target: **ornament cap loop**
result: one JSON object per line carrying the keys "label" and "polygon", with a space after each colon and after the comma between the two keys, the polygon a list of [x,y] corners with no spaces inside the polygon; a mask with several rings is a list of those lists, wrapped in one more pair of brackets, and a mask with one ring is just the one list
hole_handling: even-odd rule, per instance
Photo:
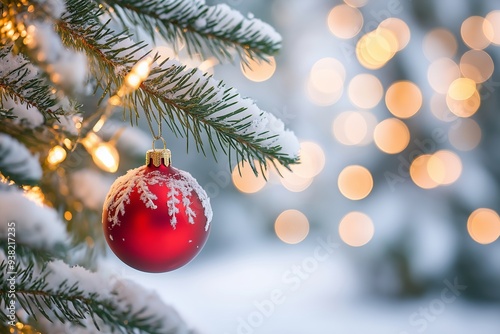
{"label": "ornament cap loop", "polygon": [[163,148],[165,149],[155,150],[157,149],[148,150],[146,154],[146,165],[148,166],[152,163],[155,167],[159,167],[163,163],[166,167],[170,166],[171,162],[171,153],[169,149]]}
{"label": "ornament cap loop", "polygon": [[154,138],[152,144],[152,149],[155,150],[156,150],[155,146],[155,142],[158,140],[161,140],[163,143],[163,150],[166,150],[166,143],[165,139],[161,136],[154,136]]}

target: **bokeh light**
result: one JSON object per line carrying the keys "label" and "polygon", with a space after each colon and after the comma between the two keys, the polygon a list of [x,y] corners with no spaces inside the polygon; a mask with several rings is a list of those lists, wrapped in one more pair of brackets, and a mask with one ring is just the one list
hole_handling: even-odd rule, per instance
{"label": "bokeh light", "polygon": [[277,165],[278,171],[275,172],[278,174],[279,181],[283,187],[289,191],[294,192],[301,192],[307,189],[312,183],[314,179],[313,177],[303,177],[292,171],[281,166],[282,165]]}
{"label": "bokeh light", "polygon": [[460,62],[460,68],[461,72],[465,77],[470,79],[478,83],[484,82],[490,78],[493,73],[494,69],[494,64],[492,59],[489,54],[482,50],[470,50],[462,55]]}
{"label": "bokeh light", "polygon": [[372,140],[372,134],[377,123],[376,117],[372,113],[365,111],[346,111],[338,115],[333,122],[332,131],[335,138],[341,143],[345,145],[360,145],[360,146],[369,144]]}
{"label": "bokeh light", "polygon": [[301,177],[306,178],[312,178],[319,174],[323,170],[325,163],[325,155],[323,150],[319,144],[313,142],[307,141],[300,143],[299,158],[299,163],[291,166],[293,173]]}
{"label": "bokeh light", "polygon": [[344,2],[348,5],[352,7],[357,7],[357,8],[365,6],[368,2],[368,0],[344,0]]}
{"label": "bokeh light", "polygon": [[358,41],[356,47],[356,55],[358,60],[361,65],[368,69],[378,69],[384,66],[394,55],[398,48],[398,43],[397,38],[393,32],[388,29],[383,28],[379,28],[370,32],[369,32],[361,37]]}
{"label": "bokeh light", "polygon": [[478,16],[472,16],[464,20],[461,26],[461,36],[465,44],[472,49],[476,49],[477,50],[486,48],[490,44],[494,37],[494,30],[493,26],[489,21],[482,17]]}
{"label": "bokeh light", "polygon": [[456,54],[458,48],[458,44],[454,34],[448,30],[444,28],[436,28],[427,33],[424,38],[423,43],[423,49],[424,53],[428,60],[433,61],[437,59],[445,57],[448,58],[453,58]]}
{"label": "bokeh light", "polygon": [[276,68],[276,63],[274,57],[270,56],[265,60],[254,58],[249,58],[246,60],[248,64],[241,64],[241,68],[242,72],[246,78],[252,81],[257,82],[262,82],[267,80],[271,78],[275,72]]}
{"label": "bokeh light", "polygon": [[476,91],[476,83],[472,80],[468,78],[458,78],[451,83],[448,91],[448,95],[451,99],[456,100],[466,100],[470,98]]}
{"label": "bokeh light", "polygon": [[376,127],[374,131],[374,140],[377,147],[382,151],[389,154],[396,154],[401,152],[408,146],[410,139],[410,132],[408,128],[404,122],[396,118],[389,118],[379,123]]}
{"label": "bokeh light", "polygon": [[[233,183],[238,190],[244,193],[255,193],[259,191],[266,185],[268,177],[267,169],[264,174],[259,169],[259,174],[256,176],[248,162],[241,162],[236,166],[235,166],[232,172],[232,179]],[[259,165],[258,161],[254,161],[255,166]]]}
{"label": "bokeh light", "polygon": [[275,232],[279,239],[286,243],[291,244],[295,244],[299,243],[304,240],[307,236],[309,232],[309,222],[306,216],[301,212],[297,210],[286,210],[281,213],[276,219],[274,226]]}
{"label": "bokeh light", "polygon": [[342,96],[346,72],[343,64],[335,58],[327,57],[319,60],[312,66],[307,84],[307,90],[309,99],[318,106],[327,106],[335,103]]}
{"label": "bokeh light", "polygon": [[497,240],[500,235],[500,218],[497,212],[493,210],[486,208],[480,208],[471,213],[468,219],[467,224],[467,228],[468,232],[472,239],[478,243],[483,244],[489,244]]}
{"label": "bokeh light", "polygon": [[350,99],[353,104],[360,108],[369,109],[375,107],[379,103],[382,98],[383,94],[383,87],[379,79],[375,76],[371,74],[362,73],[364,74],[359,74],[353,77],[350,82],[348,88],[348,95]]}
{"label": "bokeh light", "polygon": [[431,157],[431,154],[423,154],[414,159],[411,163],[409,173],[410,171],[410,176],[412,180],[415,184],[421,188],[426,189],[431,189],[437,187],[439,184],[430,177],[428,167],[428,162]]}
{"label": "bokeh light", "polygon": [[46,160],[48,164],[52,167],[56,166],[66,159],[67,155],[67,153],[65,149],[61,146],[60,145],[56,145],[49,150]]}
{"label": "bokeh light", "polygon": [[345,4],[341,4],[334,7],[329,13],[327,20],[328,26],[331,33],[338,38],[347,39],[354,37],[358,34],[361,29],[363,25],[363,16],[361,12],[356,8]]}
{"label": "bokeh light", "polygon": [[342,170],[338,177],[338,187],[341,193],[347,198],[353,200],[361,200],[369,195],[373,187],[373,179],[371,174],[369,170],[362,166],[356,165],[348,166]]}
{"label": "bokeh light", "polygon": [[400,51],[406,47],[410,40],[411,34],[410,30],[407,24],[402,20],[398,18],[391,17],[384,20],[380,23],[379,28],[388,30],[392,32],[396,38],[397,42],[397,47],[396,51]]}
{"label": "bokeh light", "polygon": [[[459,100],[453,99],[449,93],[446,97],[446,103],[450,111],[455,115],[459,117],[469,117],[475,114],[478,110],[480,106],[481,102],[481,98],[479,92],[476,90],[474,90],[473,94],[468,98],[464,100]],[[469,91],[464,89],[463,91],[460,90],[461,86],[457,85],[454,89],[456,89],[455,96],[461,97],[461,93],[465,96],[470,93]],[[470,87],[466,88],[469,89]]]}
{"label": "bokeh light", "polygon": [[445,122],[452,122],[457,120],[457,116],[452,113],[448,107],[447,102],[447,94],[442,94],[436,93],[431,97],[430,104],[430,108],[433,115],[438,119]]}
{"label": "bokeh light", "polygon": [[481,141],[482,135],[482,131],[480,127],[477,122],[471,119],[462,119],[449,129],[448,135],[450,143],[457,149],[463,151],[469,151],[477,147]]}
{"label": "bokeh light", "polygon": [[338,89],[336,85],[337,81],[336,81],[339,77],[342,84],[345,79],[346,75],[346,71],[344,66],[338,59],[331,57],[322,58],[315,62],[311,69],[309,79],[313,87],[318,90],[327,93],[335,92]]}
{"label": "bokeh light", "polygon": [[442,94],[446,94],[452,82],[460,78],[460,69],[457,63],[449,58],[439,58],[435,60],[429,65],[427,75],[428,80],[431,87],[437,92]]}
{"label": "bokeh light", "polygon": [[345,215],[340,222],[339,227],[339,235],[343,242],[350,246],[355,247],[359,247],[365,245],[373,238],[374,232],[374,226],[372,221],[370,217],[363,213],[354,211],[356,212],[351,212]]}
{"label": "bokeh light", "polygon": [[440,185],[449,185],[457,181],[460,176],[462,172],[462,164],[461,160],[459,156],[453,152],[446,150],[440,150],[435,153],[428,159],[427,164],[427,170],[431,179]]}
{"label": "bokeh light", "polygon": [[483,27],[488,32],[491,28],[493,32],[493,34],[491,37],[491,42],[495,45],[500,45],[500,10],[495,10],[488,13],[485,18],[486,20]]}
{"label": "bokeh light", "polygon": [[422,94],[417,85],[409,81],[399,81],[392,84],[387,90],[385,100],[388,110],[395,116],[401,118],[409,118],[419,111],[422,105]]}

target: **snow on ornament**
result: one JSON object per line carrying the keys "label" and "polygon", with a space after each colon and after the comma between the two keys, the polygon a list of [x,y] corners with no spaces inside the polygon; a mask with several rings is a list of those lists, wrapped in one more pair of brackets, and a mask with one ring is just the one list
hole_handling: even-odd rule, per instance
{"label": "snow on ornament", "polygon": [[186,264],[200,252],[208,237],[212,215],[210,201],[206,193],[192,176],[187,172],[171,167],[171,152],[166,148],[157,150],[153,148],[146,153],[146,165],[130,170],[113,183],[104,203],[102,219],[104,234],[109,247],[124,263],[136,269],[147,272],[164,272],[174,270]]}

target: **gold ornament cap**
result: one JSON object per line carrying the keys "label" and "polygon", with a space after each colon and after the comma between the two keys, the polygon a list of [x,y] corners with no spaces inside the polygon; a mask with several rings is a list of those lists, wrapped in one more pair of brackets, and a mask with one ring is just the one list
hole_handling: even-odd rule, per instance
{"label": "gold ornament cap", "polygon": [[168,149],[163,148],[165,149],[156,149],[148,150],[146,154],[146,166],[150,165],[152,163],[155,167],[159,167],[163,163],[166,167],[170,166],[171,162],[171,151]]}

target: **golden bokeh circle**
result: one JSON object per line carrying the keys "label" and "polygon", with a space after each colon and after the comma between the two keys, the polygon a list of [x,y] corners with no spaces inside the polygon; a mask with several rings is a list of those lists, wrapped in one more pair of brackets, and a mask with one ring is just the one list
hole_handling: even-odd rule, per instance
{"label": "golden bokeh circle", "polygon": [[339,229],[339,234],[343,242],[350,246],[355,247],[360,247],[367,244],[373,237],[375,231],[373,222],[369,216],[365,214],[360,212],[355,211],[347,214],[342,218],[339,224],[338,231]]}
{"label": "golden bokeh circle", "polygon": [[468,219],[467,224],[467,229],[469,234],[473,240],[481,244],[489,244],[497,240],[500,235],[500,218],[497,212],[491,209],[485,208],[480,208],[471,213]]}
{"label": "golden bokeh circle", "polygon": [[369,170],[362,166],[356,165],[348,166],[342,170],[338,177],[338,187],[341,193],[347,198],[353,200],[361,200],[369,195],[373,188],[373,179],[371,174]]}

